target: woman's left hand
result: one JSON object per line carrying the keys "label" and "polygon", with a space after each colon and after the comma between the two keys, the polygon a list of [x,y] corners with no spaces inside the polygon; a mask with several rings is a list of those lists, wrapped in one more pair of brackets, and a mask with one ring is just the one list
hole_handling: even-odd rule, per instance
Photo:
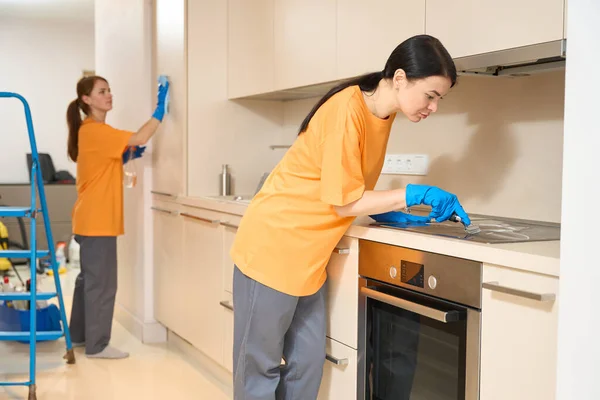
{"label": "woman's left hand", "polygon": [[[133,159],[140,158],[144,152],[146,148],[146,146],[134,146],[133,157],[132,156]],[[123,164],[126,164],[131,158],[130,159],[131,151],[131,147],[127,147],[122,156]]]}

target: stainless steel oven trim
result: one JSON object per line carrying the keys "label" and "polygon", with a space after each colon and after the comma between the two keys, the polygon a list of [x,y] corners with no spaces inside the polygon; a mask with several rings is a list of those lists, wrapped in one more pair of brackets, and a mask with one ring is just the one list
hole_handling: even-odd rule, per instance
{"label": "stainless steel oven trim", "polygon": [[[481,326],[481,312],[475,309],[467,308],[467,335],[465,369],[466,370],[465,395],[465,400],[479,400],[480,370],[480,348]],[[357,399],[365,399],[366,389],[365,385],[366,379],[366,352],[367,308],[367,299],[369,298],[363,288],[367,288],[368,284],[367,279],[359,278],[358,327],[357,378]]]}

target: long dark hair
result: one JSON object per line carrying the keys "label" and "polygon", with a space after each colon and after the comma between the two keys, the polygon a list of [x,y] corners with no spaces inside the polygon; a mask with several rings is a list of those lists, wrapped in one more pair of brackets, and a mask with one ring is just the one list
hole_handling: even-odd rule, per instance
{"label": "long dark hair", "polygon": [[88,76],[80,79],[77,84],[77,98],[70,103],[67,110],[66,117],[69,131],[68,140],[68,156],[72,161],[77,162],[78,154],[78,135],[82,122],[80,110],[86,115],[90,115],[90,107],[82,100],[83,96],[89,96],[94,88],[96,81],[101,80],[108,83],[105,78],[98,76]]}
{"label": "long dark hair", "polygon": [[303,121],[299,130],[299,134],[305,132],[311,119],[319,108],[330,98],[337,93],[351,86],[358,85],[363,92],[370,92],[376,90],[381,79],[392,79],[398,69],[404,70],[409,81],[435,76],[445,76],[451,80],[451,87],[455,85],[457,77],[456,68],[452,58],[446,49],[438,39],[429,35],[418,35],[405,40],[395,48],[389,57],[383,70],[379,72],[369,73],[346,81],[333,88],[318,101]]}

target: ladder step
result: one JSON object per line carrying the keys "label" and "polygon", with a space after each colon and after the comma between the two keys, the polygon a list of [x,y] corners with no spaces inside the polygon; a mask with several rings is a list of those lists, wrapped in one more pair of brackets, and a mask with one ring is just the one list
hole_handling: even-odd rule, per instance
{"label": "ladder step", "polygon": [[26,207],[9,207],[4,206],[0,207],[0,217],[25,217],[30,215],[30,208]]}
{"label": "ladder step", "polygon": [[[0,341],[30,341],[30,332],[8,332],[0,332]],[[63,335],[63,331],[45,331],[43,332],[36,332],[36,340],[55,340],[61,338]]]}
{"label": "ladder step", "polygon": [[29,381],[25,382],[0,382],[0,387],[5,387],[22,386],[27,386],[31,385],[31,382]]}
{"label": "ladder step", "polygon": [[[0,301],[26,300],[31,300],[31,293],[14,293],[12,292],[8,293],[0,292]],[[55,292],[38,292],[36,295],[36,300],[48,300],[56,297],[57,293]]]}
{"label": "ladder step", "polygon": [[[31,258],[31,250],[0,250],[0,258]],[[36,250],[37,258],[41,258],[45,257],[49,255],[49,250]]]}

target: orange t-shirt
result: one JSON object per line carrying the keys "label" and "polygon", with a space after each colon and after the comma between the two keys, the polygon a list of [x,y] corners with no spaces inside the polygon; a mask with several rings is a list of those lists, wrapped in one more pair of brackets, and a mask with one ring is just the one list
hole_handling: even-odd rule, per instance
{"label": "orange t-shirt", "polygon": [[77,188],[78,196],[72,212],[73,233],[85,236],[116,236],[124,234],[123,201],[123,170],[122,155],[133,132],[114,129],[106,124],[88,118],[82,122],[79,132],[78,144],[77,177]]}
{"label": "orange t-shirt", "polygon": [[384,161],[388,138],[396,114],[381,120],[369,111],[358,86],[351,86],[334,95],[320,107],[309,123],[308,129],[300,135],[268,177],[259,193],[254,197],[239,226],[231,252],[232,259],[244,274],[273,289],[294,296],[304,296],[316,293],[326,280],[326,266],[335,247],[353,221],[355,217],[340,217],[333,206],[343,206],[361,198],[365,190],[373,190],[380,174]]}

